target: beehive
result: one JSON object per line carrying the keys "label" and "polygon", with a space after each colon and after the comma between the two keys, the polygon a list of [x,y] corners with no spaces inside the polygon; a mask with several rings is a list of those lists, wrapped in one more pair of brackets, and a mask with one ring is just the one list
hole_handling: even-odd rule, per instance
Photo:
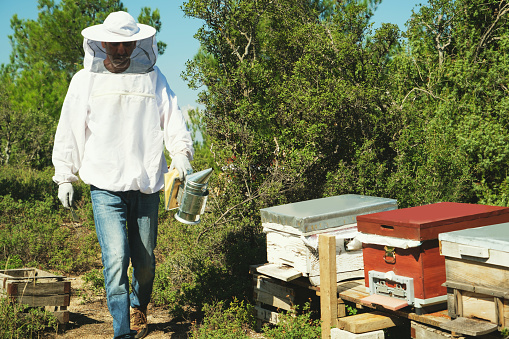
{"label": "beehive", "polygon": [[[397,201],[393,199],[349,194],[294,203],[272,207],[261,210],[262,225],[267,236],[267,262],[277,267],[293,268],[298,274],[292,276],[294,277],[301,275],[309,278],[312,285],[319,285],[318,234],[328,234],[336,236],[336,247],[337,281],[363,276],[363,270],[362,249],[352,245],[357,234],[356,216],[363,214],[392,210],[397,208]],[[264,270],[264,274],[272,274]],[[276,273],[274,277],[279,278]]]}
{"label": "beehive", "polygon": [[474,204],[444,202],[439,203],[359,216],[358,220],[358,229],[362,234],[365,276],[365,282],[369,289],[371,294],[406,300],[407,304],[415,307],[418,313],[427,312],[424,308],[430,309],[431,305],[445,304],[447,299],[447,288],[441,285],[446,281],[445,258],[440,255],[438,238],[440,233],[500,223],[509,220],[509,208]]}
{"label": "beehive", "polygon": [[461,317],[475,319],[481,319],[497,325],[501,329],[509,326],[509,222],[493,225],[440,234],[439,237],[442,255],[445,256],[446,278],[445,286],[449,288],[450,292],[448,303],[449,315],[453,318]]}

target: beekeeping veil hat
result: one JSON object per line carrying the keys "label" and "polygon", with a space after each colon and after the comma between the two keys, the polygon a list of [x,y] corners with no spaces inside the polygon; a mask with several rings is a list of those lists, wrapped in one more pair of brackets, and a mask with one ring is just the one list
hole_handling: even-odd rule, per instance
{"label": "beekeeping veil hat", "polygon": [[155,37],[156,29],[150,26],[144,24],[136,23],[134,18],[128,12],[118,11],[109,14],[102,24],[91,26],[86,28],[81,32],[84,37],[83,47],[85,51],[84,68],[96,72],[108,72],[104,66],[104,61],[107,57],[106,50],[102,45],[103,42],[125,42],[136,41],[136,46],[131,55],[131,64],[129,68],[126,72],[135,73],[146,73],[152,70],[157,58],[157,45]]}

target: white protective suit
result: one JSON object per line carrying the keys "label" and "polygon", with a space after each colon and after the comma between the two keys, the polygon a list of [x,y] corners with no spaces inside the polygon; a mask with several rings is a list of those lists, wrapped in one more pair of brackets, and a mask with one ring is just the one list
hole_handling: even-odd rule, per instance
{"label": "white protective suit", "polygon": [[121,73],[110,73],[104,66],[105,52],[100,41],[84,39],[84,69],[75,74],[70,84],[63,106],[55,138],[52,161],[55,167],[54,181],[59,184],[78,180],[77,173],[84,182],[102,189],[114,191],[138,190],[147,194],[157,192],[164,187],[164,174],[168,169],[163,153],[163,142],[172,157],[178,154],[184,154],[192,161],[193,150],[191,136],[186,126],[184,118],[177,104],[177,99],[160,70],[155,65],[157,50],[155,36],[138,41],[132,54],[129,68]]}

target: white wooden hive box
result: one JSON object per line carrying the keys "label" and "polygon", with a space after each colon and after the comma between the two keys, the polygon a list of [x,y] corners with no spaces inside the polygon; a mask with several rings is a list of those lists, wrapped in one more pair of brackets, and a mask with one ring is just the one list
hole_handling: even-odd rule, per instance
{"label": "white wooden hive box", "polygon": [[[444,285],[448,287],[451,292],[448,301],[449,315],[456,320],[444,325],[451,326],[457,321],[469,321],[473,319],[487,321],[494,324],[494,331],[497,327],[501,330],[509,325],[509,223],[501,223],[492,225],[439,234],[441,254],[445,256],[446,278]],[[461,329],[454,329],[459,333],[470,334]]]}
{"label": "white wooden hive box", "polygon": [[291,267],[309,279],[313,285],[320,285],[318,246],[318,235],[323,234],[335,235],[336,241],[337,281],[353,278],[363,277],[363,264],[361,244],[356,242],[357,231],[356,218],[359,215],[397,209],[397,201],[392,199],[352,194],[343,195],[300,202],[266,208],[261,210],[262,225],[267,236],[267,261],[274,266],[287,268]]}

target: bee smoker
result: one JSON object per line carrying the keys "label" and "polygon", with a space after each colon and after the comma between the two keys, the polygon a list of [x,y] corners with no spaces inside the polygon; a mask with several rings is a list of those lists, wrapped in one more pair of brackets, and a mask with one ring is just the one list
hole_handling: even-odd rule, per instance
{"label": "bee smoker", "polygon": [[209,192],[207,188],[209,179],[212,174],[212,168],[195,173],[187,175],[184,182],[178,181],[178,171],[175,170],[165,174],[165,208],[168,210],[179,208],[174,218],[183,223],[192,225],[200,223],[200,217],[204,212]]}

